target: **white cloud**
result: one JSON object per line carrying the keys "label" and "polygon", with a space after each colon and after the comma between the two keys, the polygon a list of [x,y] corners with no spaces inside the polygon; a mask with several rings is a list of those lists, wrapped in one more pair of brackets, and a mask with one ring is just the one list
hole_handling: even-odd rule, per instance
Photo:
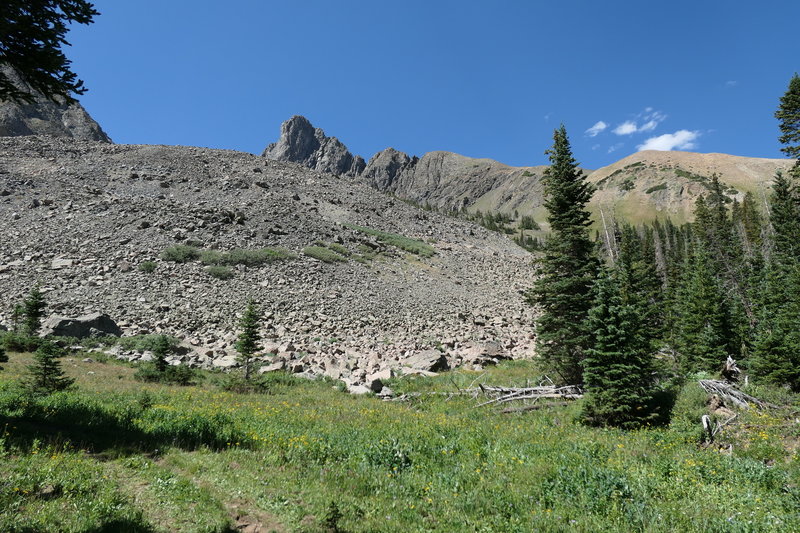
{"label": "white cloud", "polygon": [[644,124],[640,127],[638,129],[639,132],[645,132],[654,130],[657,126],[658,125],[658,121],[654,120],[650,120]]}
{"label": "white cloud", "polygon": [[606,153],[612,153],[621,148],[624,146],[624,143],[620,142],[613,145],[608,148],[608,152]]}
{"label": "white cloud", "polygon": [[666,134],[646,139],[643,144],[637,146],[638,151],[649,150],[658,150],[662,151],[681,150],[690,150],[696,147],[695,141],[700,135],[699,131],[680,130],[670,134]]}
{"label": "white cloud", "polygon": [[594,144],[591,148],[593,151],[598,149],[602,146],[599,144]]}
{"label": "white cloud", "polygon": [[632,121],[625,121],[612,131],[618,135],[626,135],[634,133],[638,130],[636,123]]}
{"label": "white cloud", "polygon": [[[666,119],[667,115],[659,111],[655,111],[652,107],[647,107],[645,110],[637,115],[635,120],[628,120],[618,125],[613,131],[616,135],[627,135],[652,131],[656,129],[660,123]],[[644,121],[640,127],[638,124],[639,120]]]}
{"label": "white cloud", "polygon": [[608,124],[601,120],[596,123],[591,127],[584,132],[590,137],[594,137],[608,128]]}
{"label": "white cloud", "polygon": [[725,87],[728,88],[732,88],[737,86],[739,82],[735,80],[729,80],[725,82]]}

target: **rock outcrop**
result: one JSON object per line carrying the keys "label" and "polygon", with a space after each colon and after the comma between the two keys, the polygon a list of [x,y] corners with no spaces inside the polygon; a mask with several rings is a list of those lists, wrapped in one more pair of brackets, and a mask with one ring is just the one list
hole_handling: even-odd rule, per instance
{"label": "rock outcrop", "polygon": [[[106,134],[79,103],[67,104],[51,100],[38,95],[34,103],[29,104],[9,101],[0,101],[0,136],[12,136],[45,135],[57,137],[67,137],[83,140],[106,142],[112,142]],[[6,66],[1,70],[12,82],[30,92],[30,88],[14,70]]]}
{"label": "rock outcrop", "polygon": [[368,162],[361,176],[366,180],[368,184],[381,191],[388,191],[392,189],[398,176],[404,171],[417,163],[418,157],[411,158],[406,154],[393,148],[388,148],[375,154]]}
{"label": "rock outcrop", "polygon": [[286,161],[298,163],[317,171],[353,177],[359,175],[364,170],[365,164],[364,159],[350,153],[344,144],[334,137],[327,137],[322,129],[313,127],[305,117],[299,116],[294,116],[281,125],[281,135],[279,141],[268,146],[261,155],[274,161]]}
{"label": "rock outcrop", "polygon": [[46,336],[53,335],[58,336],[80,338],[78,339],[111,336],[122,336],[122,331],[113,319],[105,313],[97,312],[75,318],[70,318],[58,316],[53,316],[49,318],[43,323],[42,328],[41,335]]}
{"label": "rock outcrop", "polygon": [[[703,154],[673,151],[667,152],[646,151],[636,153],[618,162],[595,171],[585,170],[589,180],[597,186],[597,192],[588,206],[599,225],[603,216],[619,217],[636,225],[667,217],[679,224],[691,220],[695,199],[708,192],[709,177],[716,172],[731,194],[741,199],[748,191],[761,198],[770,186],[775,170],[790,168],[792,160],[747,158],[720,154]],[[444,211],[465,209],[484,212],[529,215],[546,231],[546,212],[543,206],[543,176],[547,166],[511,167],[490,159],[477,159],[442,151],[428,152],[420,158],[410,156],[391,147],[373,155],[361,172],[357,166],[350,166],[349,176],[357,176],[371,187],[409,201]],[[330,171],[317,162],[325,151],[319,141],[321,133],[302,117],[294,117],[282,126],[281,140],[267,149],[275,158],[301,163],[321,171]],[[336,148],[326,150],[337,154],[350,154],[337,140]]]}

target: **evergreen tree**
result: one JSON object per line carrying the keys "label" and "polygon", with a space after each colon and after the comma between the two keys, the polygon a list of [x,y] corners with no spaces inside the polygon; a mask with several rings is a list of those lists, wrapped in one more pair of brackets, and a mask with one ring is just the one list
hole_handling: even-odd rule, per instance
{"label": "evergreen tree", "polygon": [[[20,0],[4,0],[0,12],[0,67],[9,66],[33,89],[52,99],[59,96],[69,102],[74,101],[72,94],[84,94],[83,82],[70,70],[70,62],[61,49],[62,45],[69,45],[65,38],[71,23],[90,24],[98,13],[92,4],[83,0],[52,0],[42,1]],[[35,95],[18,86],[0,68],[0,101],[9,100],[31,103],[35,101]]]}
{"label": "evergreen tree", "polygon": [[679,362],[683,371],[688,372],[700,370],[712,372],[718,370],[729,354],[735,354],[740,343],[735,335],[731,322],[730,309],[723,287],[715,275],[714,264],[703,242],[698,240],[694,245],[692,254],[684,264],[684,275],[676,293],[674,303],[674,344],[679,356]]}
{"label": "evergreen tree", "polygon": [[166,335],[158,335],[155,340],[153,347],[154,365],[157,372],[162,373],[166,372],[168,365],[166,358],[172,351],[172,345],[168,336]]}
{"label": "evergreen tree", "polygon": [[653,375],[651,341],[646,337],[642,309],[644,302],[634,288],[636,284],[636,273],[627,265],[618,263],[611,272],[607,273],[596,282],[594,304],[589,315],[588,324],[593,336],[593,347],[587,350],[587,357],[582,361],[586,391],[583,415],[587,423],[594,425],[606,425],[633,429],[655,418],[653,395]]}
{"label": "evergreen tree", "polygon": [[794,392],[800,392],[800,265],[796,264],[789,265],[774,257],[767,269],[759,322],[756,333],[751,360],[749,367],[755,376],[767,382],[779,385],[788,385]]}
{"label": "evergreen tree", "polygon": [[563,125],[554,132],[554,145],[547,153],[552,164],[544,174],[545,201],[551,232],[543,247],[543,255],[539,263],[539,277],[528,295],[529,301],[540,308],[540,315],[536,322],[537,349],[545,364],[565,382],[577,384],[582,382],[582,362],[591,343],[591,335],[586,321],[592,302],[591,292],[598,266],[593,243],[588,236],[589,216],[586,205],[592,197],[593,189],[573,158],[566,131]]}
{"label": "evergreen tree", "polygon": [[742,234],[748,250],[751,254],[755,254],[760,248],[763,242],[762,234],[763,228],[763,224],[762,217],[757,207],[755,199],[752,193],[748,191],[745,195],[741,205],[740,218],[740,230]]}
{"label": "evergreen tree", "polygon": [[793,179],[778,170],[774,178],[770,212],[770,226],[774,249],[773,253],[781,262],[792,261],[800,261],[800,206],[800,192]]}
{"label": "evergreen tree", "polygon": [[241,331],[235,346],[239,354],[239,362],[243,366],[246,380],[250,379],[252,367],[252,360],[254,355],[260,348],[259,342],[260,336],[258,331],[260,319],[260,312],[252,298],[248,303],[244,313],[239,323]]}
{"label": "evergreen tree", "polygon": [[43,295],[37,286],[33,288],[22,304],[23,318],[23,334],[30,336],[36,335],[40,327],[46,303]]}
{"label": "evergreen tree", "polygon": [[34,364],[28,367],[29,375],[24,384],[25,388],[30,392],[37,395],[45,395],[68,388],[74,383],[73,379],[66,377],[57,358],[63,355],[61,351],[55,344],[48,342],[41,344],[34,354]]}
{"label": "evergreen tree", "polygon": [[774,116],[780,121],[779,127],[781,132],[779,142],[785,146],[781,149],[789,158],[800,159],[800,77],[796,72],[789,83],[787,91],[780,99],[779,107]]}
{"label": "evergreen tree", "polygon": [[18,303],[13,306],[11,315],[12,321],[12,331],[15,333],[19,333],[21,323],[23,319],[24,315],[24,307],[22,303]]}
{"label": "evergreen tree", "polygon": [[759,321],[756,331],[750,368],[755,376],[773,384],[788,385],[795,391],[800,391],[800,204],[795,186],[790,178],[779,172],[775,176],[770,213],[770,221],[772,246],[761,292]]}
{"label": "evergreen tree", "polygon": [[[4,347],[0,344],[0,363],[4,363],[9,361],[7,360],[9,360]],[[0,366],[0,370],[2,370],[3,366]]]}
{"label": "evergreen tree", "polygon": [[619,246],[616,269],[625,274],[624,278],[625,284],[622,288],[626,293],[627,303],[636,305],[640,315],[644,336],[654,344],[662,338],[665,318],[663,299],[663,285],[657,271],[655,246],[653,232],[650,228],[642,228],[643,235],[639,235],[636,229],[626,224],[622,229],[618,238]]}

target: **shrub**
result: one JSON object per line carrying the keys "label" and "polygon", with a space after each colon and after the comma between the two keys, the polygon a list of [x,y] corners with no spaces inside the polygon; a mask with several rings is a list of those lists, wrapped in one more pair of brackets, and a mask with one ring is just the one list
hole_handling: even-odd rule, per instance
{"label": "shrub", "polygon": [[139,270],[146,273],[151,273],[155,271],[157,267],[157,264],[153,261],[145,261],[141,263],[140,263],[138,267]]}
{"label": "shrub", "polygon": [[230,279],[235,276],[233,272],[230,268],[223,266],[208,266],[205,270],[211,277],[222,280],[226,280]]}
{"label": "shrub", "polygon": [[344,246],[340,244],[336,243],[330,243],[327,247],[331,250],[341,255],[346,257],[351,255],[351,252]]}
{"label": "shrub", "polygon": [[651,194],[658,191],[667,189],[667,185],[668,184],[664,183],[659,184],[659,185],[648,188],[645,192],[647,194]]}
{"label": "shrub", "polygon": [[3,335],[1,343],[5,350],[16,352],[30,352],[34,351],[42,344],[43,340],[39,337],[26,335],[12,332],[8,332]]}
{"label": "shrub", "polygon": [[434,248],[428,244],[422,241],[400,235],[385,232],[369,228],[346,224],[347,227],[365,234],[376,237],[380,241],[392,246],[399,248],[422,257],[432,257],[436,252]]}
{"label": "shrub", "polygon": [[342,262],[346,262],[347,258],[327,248],[319,246],[310,246],[303,249],[303,254],[327,263]]}
{"label": "shrub", "polygon": [[248,266],[256,266],[282,260],[293,259],[295,256],[287,250],[276,248],[262,248],[253,250],[243,249],[235,249],[228,252],[223,252],[212,250],[203,251],[200,255],[200,259],[204,264],[220,266],[227,265],[229,266],[242,264]]}
{"label": "shrub", "polygon": [[533,218],[532,216],[527,215],[523,215],[520,222],[519,228],[523,230],[540,230],[540,226],[538,224]]}
{"label": "shrub", "polygon": [[192,385],[196,377],[195,371],[185,365],[167,366],[163,371],[158,369],[156,363],[143,363],[139,367],[134,375],[134,379],[144,382],[174,384],[184,386]]}
{"label": "shrub", "polygon": [[184,245],[175,245],[166,249],[162,252],[161,257],[164,260],[179,263],[185,263],[196,260],[200,257],[200,250],[194,246]]}

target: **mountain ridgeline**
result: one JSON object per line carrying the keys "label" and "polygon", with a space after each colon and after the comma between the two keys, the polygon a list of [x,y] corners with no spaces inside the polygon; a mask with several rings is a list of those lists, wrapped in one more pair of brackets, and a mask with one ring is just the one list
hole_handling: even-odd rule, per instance
{"label": "mountain ridgeline", "polygon": [[[362,157],[352,155],[336,137],[327,137],[321,129],[313,127],[305,117],[294,116],[282,124],[280,139],[266,148],[262,155],[268,159],[296,162],[320,171],[360,178],[375,189],[414,203],[443,211],[461,211],[530,215],[543,229],[547,229],[543,197],[542,179],[546,166],[512,167],[490,159],[477,159],[443,151],[428,152],[421,157],[410,156],[393,148],[388,148],[374,155],[364,165]],[[589,206],[596,222],[610,218],[638,224],[668,218],[678,224],[691,220],[695,201],[701,195],[708,193],[712,175],[717,173],[730,195],[741,200],[747,192],[763,200],[766,196],[776,170],[791,168],[790,160],[750,158],[720,154],[703,154],[687,152],[641,151],[601,169],[585,171],[597,190]]]}

